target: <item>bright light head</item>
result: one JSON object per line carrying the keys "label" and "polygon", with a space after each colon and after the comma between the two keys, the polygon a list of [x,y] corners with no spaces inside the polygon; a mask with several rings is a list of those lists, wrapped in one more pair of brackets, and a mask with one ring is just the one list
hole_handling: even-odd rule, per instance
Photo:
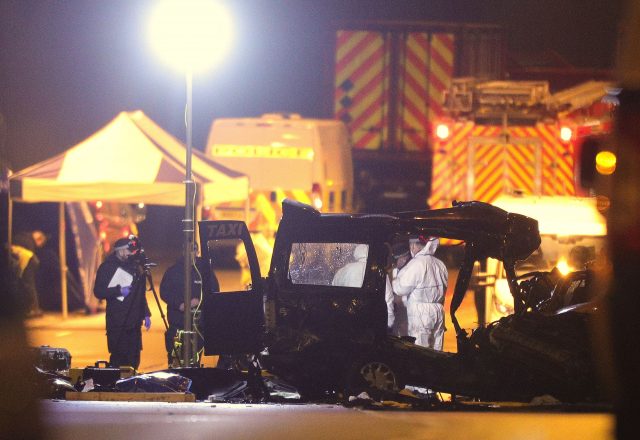
{"label": "bright light head", "polygon": [[450,135],[450,130],[448,125],[443,123],[438,123],[436,127],[435,133],[437,138],[441,140],[446,140]]}
{"label": "bright light head", "polygon": [[311,200],[312,204],[315,209],[320,211],[322,209],[323,205],[322,195],[322,191],[319,183],[313,183],[312,187],[311,196]]}
{"label": "bright light head", "polygon": [[613,152],[604,150],[597,153],[595,161],[596,161],[596,169],[600,174],[605,175],[609,175],[613,174],[616,168],[616,164],[617,160],[616,156]]}
{"label": "bright light head", "polygon": [[568,261],[563,257],[562,256],[556,264],[556,267],[560,272],[563,276],[565,276],[574,270],[568,263]]}
{"label": "bright light head", "polygon": [[573,131],[570,127],[566,126],[562,126],[559,133],[561,141],[566,143],[567,142],[571,141],[571,140],[573,136]]}
{"label": "bright light head", "polygon": [[222,5],[213,0],[162,0],[156,7],[152,14],[148,30],[151,43],[161,59],[185,72],[196,73],[202,72],[212,67],[222,59],[229,50],[233,34],[230,15]]}

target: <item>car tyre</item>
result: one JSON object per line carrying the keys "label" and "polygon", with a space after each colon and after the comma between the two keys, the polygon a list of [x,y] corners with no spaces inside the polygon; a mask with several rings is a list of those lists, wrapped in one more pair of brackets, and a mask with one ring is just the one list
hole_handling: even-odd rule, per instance
{"label": "car tyre", "polygon": [[382,358],[367,358],[367,359],[354,362],[348,372],[345,385],[346,397],[353,395],[357,395],[363,391],[375,391],[383,393],[394,393],[399,391],[400,387],[400,377],[391,363]]}

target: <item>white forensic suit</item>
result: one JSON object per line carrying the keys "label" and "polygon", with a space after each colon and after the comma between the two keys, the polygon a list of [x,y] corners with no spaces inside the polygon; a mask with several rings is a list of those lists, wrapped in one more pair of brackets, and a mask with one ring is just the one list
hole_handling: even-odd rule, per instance
{"label": "white forensic suit", "polygon": [[335,274],[332,281],[332,285],[336,286],[353,287],[362,287],[363,280],[366,267],[366,263],[368,252],[368,245],[364,244],[358,244],[354,249],[353,256],[355,261],[347,264],[338,270]]}
{"label": "white forensic suit", "polygon": [[[391,292],[391,298],[387,298],[387,305],[391,299],[392,303],[392,309],[394,318],[391,327],[392,329],[391,334],[398,336],[405,336],[409,335],[408,329],[407,310],[407,296],[399,296],[393,294],[393,290],[391,285],[389,285]],[[393,268],[392,275],[393,279],[397,278],[399,272],[399,268]],[[401,269],[402,271],[406,266]]]}
{"label": "white forensic suit", "polygon": [[401,296],[407,296],[408,335],[416,338],[416,344],[442,351],[445,327],[444,322],[444,298],[448,282],[448,272],[443,262],[433,256],[439,244],[439,240],[435,238],[427,242],[424,248],[417,252],[409,262],[397,273],[397,277],[393,280],[392,285],[394,293]]}
{"label": "white forensic suit", "polygon": [[390,333],[395,334],[394,330],[395,318],[395,313],[394,300],[395,296],[393,293],[390,277],[386,275],[385,280],[385,300],[387,308],[388,319],[387,322],[387,328],[392,332]]}

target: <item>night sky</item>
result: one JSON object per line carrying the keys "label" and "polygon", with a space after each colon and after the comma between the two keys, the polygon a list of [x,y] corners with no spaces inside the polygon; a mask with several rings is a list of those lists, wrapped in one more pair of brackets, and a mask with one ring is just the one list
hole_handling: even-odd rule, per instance
{"label": "night sky", "polygon": [[[237,37],[232,52],[216,69],[194,78],[194,147],[203,148],[211,121],[215,118],[253,116],[275,111],[296,112],[309,117],[327,117],[327,93],[331,93],[330,72],[332,23],[345,19],[401,19],[495,23],[505,26],[509,49],[513,53],[554,50],[576,67],[611,68],[614,63],[614,51],[622,1],[560,0],[378,1],[350,0],[227,0],[227,4],[234,18]],[[3,161],[18,170],[59,153],[86,138],[122,111],[140,109],[179,139],[185,139],[183,117],[185,94],[184,80],[181,74],[162,64],[151,51],[144,32],[153,0],[0,0],[0,151]]]}

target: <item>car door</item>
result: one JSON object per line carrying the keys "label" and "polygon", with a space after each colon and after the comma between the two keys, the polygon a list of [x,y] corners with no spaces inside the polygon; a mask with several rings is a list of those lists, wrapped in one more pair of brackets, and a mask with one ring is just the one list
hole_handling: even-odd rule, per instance
{"label": "car door", "polygon": [[224,354],[239,354],[254,353],[262,349],[262,338],[264,326],[263,291],[259,265],[253,243],[245,223],[241,221],[202,221],[198,223],[203,257],[208,261],[210,270],[214,273],[219,285],[218,291],[209,293],[204,297],[202,311],[202,320],[205,354],[209,355]]}

